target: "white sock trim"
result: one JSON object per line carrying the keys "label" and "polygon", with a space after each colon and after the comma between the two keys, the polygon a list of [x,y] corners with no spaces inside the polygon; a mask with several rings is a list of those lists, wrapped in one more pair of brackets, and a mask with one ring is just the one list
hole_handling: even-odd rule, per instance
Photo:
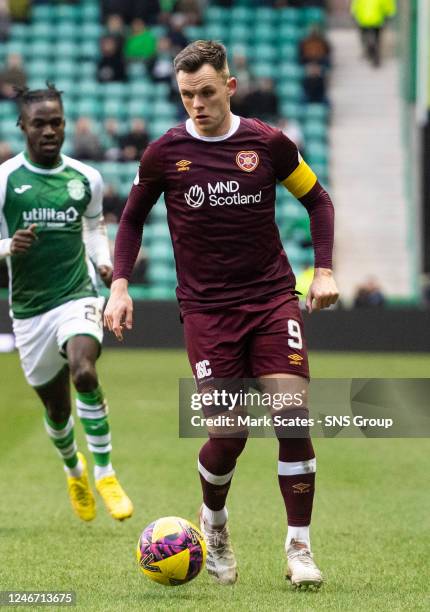
{"label": "white sock trim", "polygon": [[83,471],[83,465],[80,459],[78,459],[78,463],[77,464],[74,468],[70,468],[66,466],[64,466],[65,473],[69,476],[75,477],[79,477],[82,475]]}
{"label": "white sock trim", "polygon": [[107,434],[101,435],[99,436],[95,435],[85,434],[86,439],[88,443],[90,443],[98,445],[103,445],[107,444],[111,442],[111,434],[109,433]]}
{"label": "white sock trim", "polygon": [[107,476],[115,475],[115,472],[113,468],[111,463],[109,463],[109,464],[105,466],[101,466],[95,465],[94,468],[94,476],[95,480],[98,480]]}
{"label": "white sock trim", "polygon": [[50,438],[55,440],[59,439],[64,438],[70,433],[74,426],[74,421],[72,416],[70,416],[65,427],[61,430],[55,429],[49,425],[45,418],[44,421],[45,428]]}
{"label": "white sock trim", "polygon": [[201,464],[198,459],[198,470],[205,480],[209,483],[215,485],[224,485],[228,483],[232,479],[235,469],[234,468],[228,473],[224,475],[215,475],[211,473]]}
{"label": "white sock trim", "polygon": [[228,518],[228,512],[225,506],[220,510],[216,511],[209,508],[203,503],[202,508],[202,513],[204,520],[212,526],[223,526],[227,522]]}
{"label": "white sock trim", "polygon": [[290,476],[316,472],[316,458],[304,461],[292,462],[286,462],[278,461],[278,475],[283,476]]}
{"label": "white sock trim", "polygon": [[287,550],[292,539],[302,542],[306,543],[311,551],[310,540],[310,525],[307,526],[303,526],[299,527],[293,526],[288,526],[288,530],[285,545],[286,550]]}

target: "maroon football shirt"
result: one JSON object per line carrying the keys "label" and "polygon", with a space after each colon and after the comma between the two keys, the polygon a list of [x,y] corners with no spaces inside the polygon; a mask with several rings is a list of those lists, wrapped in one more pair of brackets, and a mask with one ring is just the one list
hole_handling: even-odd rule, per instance
{"label": "maroon football shirt", "polygon": [[[276,183],[288,177],[299,165],[300,159],[296,146],[281,132],[256,119],[246,119],[233,116],[231,129],[224,137],[200,138],[190,120],[170,130],[146,149],[122,216],[116,241],[114,279],[129,278],[140,246],[144,220],[163,191],[165,196],[168,222],[174,250],[178,282],[177,295],[183,313],[213,309],[234,304],[259,300],[295,290],[295,278],[281,242],[275,219]],[[311,221],[311,230],[319,235],[324,247],[319,256],[324,267],[331,267],[332,216],[325,214]],[[332,210],[329,197],[322,207]],[[318,194],[325,191],[318,185]]]}

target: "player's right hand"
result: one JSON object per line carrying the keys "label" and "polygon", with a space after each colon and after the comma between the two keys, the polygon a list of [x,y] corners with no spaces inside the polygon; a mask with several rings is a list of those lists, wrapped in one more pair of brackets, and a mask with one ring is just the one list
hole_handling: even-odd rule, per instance
{"label": "player's right hand", "polygon": [[37,224],[31,224],[27,229],[17,230],[13,236],[12,239],[10,251],[13,256],[20,253],[26,253],[31,246],[37,238],[36,231]]}
{"label": "player's right hand", "polygon": [[111,294],[104,312],[104,324],[109,330],[113,332],[119,341],[123,341],[123,331],[124,327],[129,330],[132,329],[133,319],[133,305],[132,300],[126,288],[118,287],[117,283],[123,279],[119,279],[112,284]]}

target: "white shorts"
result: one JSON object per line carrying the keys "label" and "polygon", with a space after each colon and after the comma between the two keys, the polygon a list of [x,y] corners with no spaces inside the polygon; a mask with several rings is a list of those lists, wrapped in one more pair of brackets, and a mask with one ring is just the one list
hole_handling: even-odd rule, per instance
{"label": "white shorts", "polygon": [[40,315],[24,319],[13,319],[13,328],[23,370],[28,383],[32,386],[36,387],[45,385],[53,379],[63,367],[67,360],[62,351],[65,344],[71,337],[78,335],[88,335],[93,337],[101,344],[103,337],[102,312],[104,301],[104,297],[87,297],[67,302]]}

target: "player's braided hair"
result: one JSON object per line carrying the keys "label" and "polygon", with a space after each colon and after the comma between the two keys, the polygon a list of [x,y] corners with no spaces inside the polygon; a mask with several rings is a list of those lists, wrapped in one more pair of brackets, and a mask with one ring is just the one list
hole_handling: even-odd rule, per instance
{"label": "player's braided hair", "polygon": [[29,88],[25,87],[20,88],[15,86],[15,93],[16,91],[15,99],[18,105],[19,111],[19,115],[17,121],[17,125],[20,125],[22,120],[22,111],[24,107],[29,106],[34,103],[46,100],[58,100],[62,108],[62,91],[56,89],[55,85],[47,80],[45,89],[30,90]]}
{"label": "player's braided hair", "polygon": [[175,73],[182,71],[190,73],[195,72],[201,68],[204,64],[209,64],[218,72],[223,72],[227,75],[227,55],[226,48],[221,43],[210,40],[197,40],[186,47],[178,53],[174,60]]}

